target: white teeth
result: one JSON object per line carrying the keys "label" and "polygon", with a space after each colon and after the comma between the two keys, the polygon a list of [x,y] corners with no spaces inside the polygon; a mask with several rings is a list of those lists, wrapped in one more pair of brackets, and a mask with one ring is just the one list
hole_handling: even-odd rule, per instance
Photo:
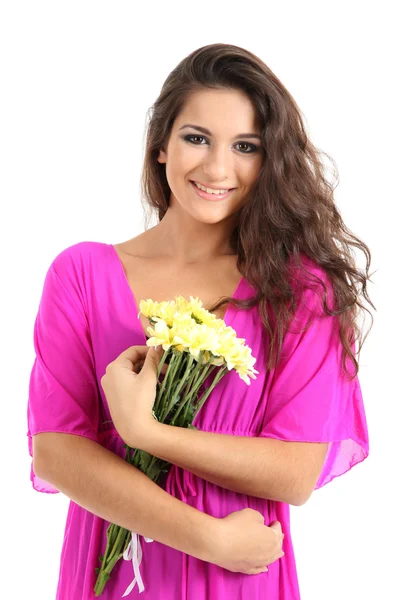
{"label": "white teeth", "polygon": [[219,190],[215,190],[210,188],[205,187],[200,184],[196,182],[193,183],[200,189],[208,193],[216,195],[220,195],[228,191],[228,189]]}

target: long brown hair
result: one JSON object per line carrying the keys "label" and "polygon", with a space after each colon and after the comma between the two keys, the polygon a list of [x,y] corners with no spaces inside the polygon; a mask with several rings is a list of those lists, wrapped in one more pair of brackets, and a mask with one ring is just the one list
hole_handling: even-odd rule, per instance
{"label": "long brown hair", "polygon": [[[296,295],[290,281],[290,263],[315,279],[303,266],[302,256],[308,257],[324,270],[332,286],[336,310],[331,310],[326,302],[327,290],[324,282],[317,278],[324,290],[323,309],[326,315],[339,315],[342,351],[342,366],[347,374],[346,355],[350,357],[355,369],[351,379],[357,375],[359,367],[356,357],[364,342],[357,320],[360,309],[369,311],[360,301],[361,294],[375,310],[366,290],[371,260],[370,249],[346,227],[335,204],[333,194],[338,180],[336,164],[326,153],[319,150],[310,142],[304,127],[301,112],[291,95],[267,65],[251,52],[233,45],[218,43],[201,47],[184,58],[168,76],[158,97],[150,109],[141,184],[147,230],[149,221],[145,205],[162,220],[169,206],[170,190],[166,177],[165,166],[157,161],[159,150],[166,147],[173,124],[189,94],[201,88],[243,90],[252,102],[261,130],[265,158],[249,201],[241,208],[238,223],[232,235],[231,244],[237,255],[237,268],[258,293],[254,297],[243,300],[223,296],[210,311],[228,302],[243,310],[258,304],[261,318],[270,338],[270,349],[266,369],[272,369],[278,362],[285,333],[296,308]],[[322,154],[334,163],[334,182],[330,183],[326,177]],[[366,272],[357,269],[353,247],[358,248],[366,257]],[[356,340],[360,341],[358,352],[353,354]]]}

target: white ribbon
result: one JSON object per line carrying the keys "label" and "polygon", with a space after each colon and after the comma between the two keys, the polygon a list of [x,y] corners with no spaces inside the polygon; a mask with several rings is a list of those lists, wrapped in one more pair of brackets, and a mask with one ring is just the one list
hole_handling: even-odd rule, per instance
{"label": "white ribbon", "polygon": [[[140,573],[140,565],[142,561],[142,551],[139,539],[139,535],[131,531],[132,538],[127,548],[123,554],[123,558],[126,560],[132,560],[133,568],[135,577],[131,583],[126,590],[122,597],[127,596],[131,592],[135,585],[137,580],[140,594],[144,589],[144,585]],[[146,542],[153,542],[153,539],[144,537]]]}

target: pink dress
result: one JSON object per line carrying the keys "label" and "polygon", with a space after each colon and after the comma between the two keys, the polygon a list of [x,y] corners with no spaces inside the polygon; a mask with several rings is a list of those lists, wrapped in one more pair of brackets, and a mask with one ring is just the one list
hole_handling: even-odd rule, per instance
{"label": "pink dress", "polygon": [[[125,458],[124,443],[111,423],[104,423],[111,419],[100,381],[107,365],[129,346],[145,344],[146,340],[138,315],[139,310],[117,253],[111,243],[81,242],[64,250],[54,259],[47,272],[34,329],[35,359],[30,377],[28,409],[28,432],[29,450],[32,457],[32,435],[41,432],[64,432],[87,437]],[[212,393],[195,420],[196,426],[205,431],[246,436],[268,437],[287,441],[330,442],[327,456],[315,490],[343,474],[369,455],[369,442],[363,401],[358,378],[350,382],[340,372],[340,347],[336,317],[317,317],[306,331],[297,334],[314,308],[322,316],[322,308],[316,291],[306,290],[296,313],[297,326],[285,335],[281,359],[276,369],[269,371],[264,368],[268,342],[257,307],[243,312],[229,305],[224,319],[251,348],[257,360],[254,366],[261,373],[247,386],[234,371],[228,372]],[[167,492],[197,509],[215,517],[223,517],[232,512],[248,507],[263,513],[266,526],[276,519],[280,521],[285,535],[283,547],[285,556],[269,566],[269,571],[258,575],[234,573],[171,548],[156,541],[148,543],[140,536],[143,555],[140,571],[145,589],[140,595],[137,584],[127,597],[154,600],[262,600],[298,600],[300,596],[290,529],[289,504],[249,496],[222,488],[173,465],[164,486]],[[107,522],[70,501],[61,556],[57,600],[88,600],[94,598],[95,569],[99,555],[105,547]],[[133,579],[132,561],[120,560],[101,597],[105,600],[120,599]],[[36,476],[32,468],[31,478],[34,489],[41,492],[58,493],[56,489]],[[243,277],[233,295],[237,298],[249,297],[255,291]],[[319,266],[304,257],[310,267],[329,284],[325,274]]]}

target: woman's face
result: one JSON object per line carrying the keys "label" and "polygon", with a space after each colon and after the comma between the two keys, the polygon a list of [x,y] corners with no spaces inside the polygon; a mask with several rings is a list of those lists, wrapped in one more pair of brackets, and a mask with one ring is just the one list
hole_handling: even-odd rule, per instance
{"label": "woman's face", "polygon": [[[166,164],[166,176],[171,191],[170,206],[177,204],[195,219],[205,223],[216,223],[238,212],[245,203],[259,173],[263,161],[264,153],[253,107],[251,102],[245,93],[237,90],[215,90],[206,89],[191,93],[182,110],[175,120],[166,149],[159,152],[158,162]],[[234,188],[226,197],[216,201],[207,199],[198,194],[192,182],[197,182],[206,187],[224,190]]]}

